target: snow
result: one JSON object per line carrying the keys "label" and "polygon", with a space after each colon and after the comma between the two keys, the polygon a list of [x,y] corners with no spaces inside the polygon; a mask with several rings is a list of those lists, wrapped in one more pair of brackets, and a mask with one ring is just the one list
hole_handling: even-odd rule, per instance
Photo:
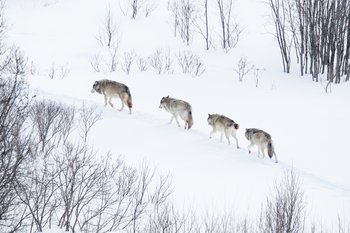
{"label": "snow", "polygon": [[[94,126],[89,141],[102,153],[110,151],[116,156],[121,156],[128,163],[137,165],[145,161],[156,167],[160,172],[170,173],[173,179],[174,199],[179,206],[185,205],[204,210],[233,208],[240,214],[256,214],[286,169],[294,169],[300,178],[307,201],[307,210],[314,219],[333,218],[350,215],[350,177],[348,144],[350,126],[349,83],[333,86],[331,94],[326,94],[321,83],[313,83],[310,77],[299,77],[296,67],[290,75],[282,73],[278,48],[271,34],[267,33],[269,8],[258,0],[236,0],[237,16],[244,27],[242,38],[237,47],[227,53],[220,51],[205,51],[203,40],[195,37],[190,48],[183,45],[180,39],[173,37],[164,1],[159,1],[156,10],[147,18],[131,19],[119,13],[117,1],[99,0],[12,0],[7,2],[5,11],[8,27],[8,41],[19,46],[36,66],[37,73],[28,78],[32,89],[41,97],[79,106],[83,103],[95,105],[103,112],[103,119]],[[119,51],[119,55],[132,50],[139,56],[147,57],[158,49],[169,50],[172,56],[179,51],[190,50],[200,56],[207,68],[200,78],[182,74],[177,66],[173,75],[158,75],[153,71],[139,72],[135,63],[129,76],[118,67],[117,72],[94,72],[90,65],[91,58],[102,50],[96,38],[108,5],[114,10],[122,36]],[[133,114],[129,115],[127,109],[122,112],[103,106],[103,96],[90,93],[93,81],[106,78],[124,83],[130,88],[134,103]],[[169,123],[170,114],[158,108],[160,99],[167,95],[188,101],[193,107],[194,127],[188,131]],[[260,128],[270,133],[274,141],[279,161],[278,165],[268,158],[258,159],[256,147],[249,156],[247,149],[248,142],[244,136],[245,128]],[[225,140],[221,143],[218,134],[209,140],[210,128],[206,121],[208,113],[224,114],[239,123],[238,138],[241,149],[236,149],[234,143],[229,146]],[[257,88],[252,72],[240,83],[234,69],[236,62],[243,56],[257,66],[266,69],[262,72]],[[53,64],[57,67],[64,66],[70,69],[69,76],[61,80],[49,78],[48,73]],[[116,100],[117,109],[120,103]]]}

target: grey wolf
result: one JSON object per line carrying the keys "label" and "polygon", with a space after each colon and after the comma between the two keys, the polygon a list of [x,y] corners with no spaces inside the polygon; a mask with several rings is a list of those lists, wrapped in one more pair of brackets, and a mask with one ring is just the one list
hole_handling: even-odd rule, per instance
{"label": "grey wolf", "polygon": [[238,140],[236,136],[236,133],[239,128],[239,125],[231,119],[223,115],[215,114],[208,114],[208,118],[207,121],[209,125],[213,128],[211,132],[210,133],[210,139],[214,133],[218,131],[222,133],[220,138],[222,143],[223,135],[224,133],[230,145],[230,134],[235,139],[237,148],[239,148]]}
{"label": "grey wolf", "polygon": [[124,107],[124,105],[127,105],[129,109],[129,114],[131,114],[133,105],[132,102],[132,97],[129,88],[125,85],[112,80],[102,79],[103,80],[96,81],[93,85],[91,92],[93,93],[96,92],[104,95],[105,105],[106,106],[108,101],[111,107],[114,107],[111,101],[113,97],[114,98],[120,98],[122,103],[122,105],[120,109],[117,110],[122,111]]}
{"label": "grey wolf", "polygon": [[262,130],[255,128],[247,128],[245,132],[245,136],[250,143],[250,145],[248,145],[248,150],[250,154],[251,152],[250,148],[255,145],[259,146],[258,147],[258,157],[260,157],[260,151],[262,154],[262,158],[266,157],[265,156],[265,150],[267,147],[268,154],[270,158],[272,158],[274,154],[275,158],[275,162],[278,163],[273,143],[271,136],[266,132]]}
{"label": "grey wolf", "polygon": [[159,108],[163,108],[170,113],[171,113],[172,117],[171,116],[170,124],[172,123],[173,119],[175,119],[177,123],[178,126],[181,127],[179,121],[178,122],[178,117],[179,115],[181,119],[185,121],[185,129],[190,129],[193,125],[192,109],[191,105],[187,102],[182,100],[177,99],[166,96],[168,97],[164,97],[161,99]]}

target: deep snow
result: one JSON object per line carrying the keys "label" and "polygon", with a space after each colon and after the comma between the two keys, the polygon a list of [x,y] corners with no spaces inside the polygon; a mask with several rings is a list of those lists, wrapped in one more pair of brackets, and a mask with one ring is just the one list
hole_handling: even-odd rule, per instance
{"label": "deep snow", "polygon": [[[147,18],[142,17],[132,20],[118,13],[117,1],[99,0],[12,0],[7,2],[5,11],[8,27],[8,41],[19,46],[26,54],[36,67],[37,73],[29,77],[30,85],[39,96],[79,106],[82,102],[98,105],[103,114],[103,119],[96,124],[89,140],[101,153],[111,151],[116,156],[121,155],[128,163],[136,165],[146,161],[164,173],[170,173],[173,178],[175,203],[200,209],[218,209],[233,208],[240,214],[254,214],[260,211],[260,207],[286,169],[293,168],[300,177],[307,202],[307,211],[313,219],[327,219],[350,215],[350,188],[349,149],[350,111],[348,104],[350,95],[348,82],[332,87],[332,94],[325,94],[322,83],[313,83],[309,77],[298,77],[297,66],[292,75],[282,73],[278,49],[272,35],[268,33],[268,7],[256,0],[236,0],[237,18],[244,28],[242,38],[237,47],[226,54],[219,48],[215,51],[205,51],[203,41],[195,37],[190,47],[184,46],[179,38],[173,38],[167,14],[165,1],[158,1],[156,10]],[[169,50],[171,54],[184,50],[192,50],[202,58],[206,68],[205,72],[200,78],[182,74],[177,67],[172,75],[158,75],[153,71],[139,72],[135,63],[130,75],[126,75],[119,66],[116,72],[95,73],[90,65],[91,58],[103,50],[95,38],[101,26],[108,4],[114,9],[122,37],[118,54],[133,50],[138,56],[149,56],[157,49]],[[133,97],[134,106],[132,115],[103,106],[103,96],[90,93],[94,80],[106,78],[122,82],[129,86]],[[177,127],[175,122],[169,126],[170,114],[158,108],[160,99],[167,95],[188,101],[193,106],[194,126],[189,132]],[[257,159],[256,148],[250,156],[246,148],[248,143],[244,137],[244,129],[254,127],[263,129],[271,134],[275,144],[279,163],[275,164],[272,159]],[[238,138],[241,148],[237,150],[233,144],[221,143],[218,134],[209,140],[210,127],[206,123],[207,113],[218,113],[226,115],[240,124]],[[257,88],[251,72],[241,84],[234,70],[236,62],[245,55],[254,65],[267,69],[262,73]],[[48,75],[51,65],[69,67],[70,73],[64,80],[49,79]],[[120,103],[116,100],[117,109]]]}

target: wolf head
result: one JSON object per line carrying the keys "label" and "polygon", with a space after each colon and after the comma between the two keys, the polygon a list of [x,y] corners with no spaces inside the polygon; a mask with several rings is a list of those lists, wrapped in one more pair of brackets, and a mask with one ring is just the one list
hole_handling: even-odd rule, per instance
{"label": "wolf head", "polygon": [[91,93],[97,92],[97,93],[101,94],[101,85],[99,81],[95,81],[95,83],[94,83],[92,88]]}
{"label": "wolf head", "polygon": [[160,102],[159,108],[162,108],[166,106],[167,101],[169,98],[169,96],[165,97],[162,97],[161,101]]}
{"label": "wolf head", "polygon": [[208,112],[208,118],[207,119],[208,125],[211,125],[211,127],[214,123],[213,114],[209,114]]}

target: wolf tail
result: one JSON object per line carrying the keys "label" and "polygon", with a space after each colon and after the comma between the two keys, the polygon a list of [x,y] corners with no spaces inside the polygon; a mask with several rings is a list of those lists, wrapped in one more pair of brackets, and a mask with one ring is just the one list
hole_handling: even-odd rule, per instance
{"label": "wolf tail", "polygon": [[126,89],[127,97],[127,104],[129,108],[132,108],[133,104],[132,103],[132,98],[129,88]]}
{"label": "wolf tail", "polygon": [[277,157],[275,152],[273,144],[271,138],[268,142],[267,146],[268,152],[269,157],[272,158],[274,155],[275,157],[275,162],[278,163]]}
{"label": "wolf tail", "polygon": [[193,122],[192,111],[190,111],[189,110],[187,119],[188,129],[189,129],[193,126]]}
{"label": "wolf tail", "polygon": [[239,128],[239,124],[235,123],[233,124],[234,128],[234,129],[238,130]]}
{"label": "wolf tail", "polygon": [[132,102],[132,98],[130,94],[127,100],[127,104],[129,108],[132,108],[133,106]]}
{"label": "wolf tail", "polygon": [[275,152],[274,153],[274,148],[271,140],[270,139],[267,145],[268,153],[268,154],[270,158],[272,158]]}

